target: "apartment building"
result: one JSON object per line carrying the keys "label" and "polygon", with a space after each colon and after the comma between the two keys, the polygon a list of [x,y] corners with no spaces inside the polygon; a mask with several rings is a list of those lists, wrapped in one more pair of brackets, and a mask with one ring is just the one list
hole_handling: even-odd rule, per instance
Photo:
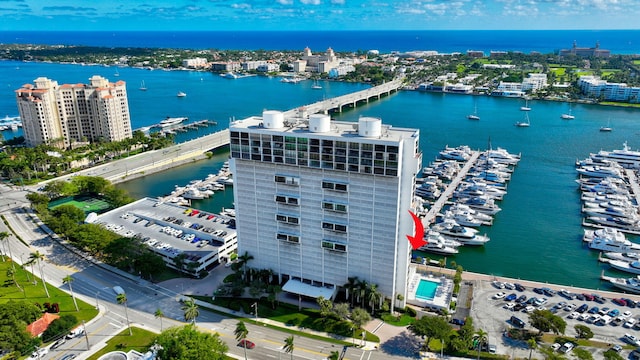
{"label": "apartment building", "polygon": [[395,299],[398,293],[406,297],[411,248],[406,236],[413,234],[413,221],[408,211],[413,209],[414,179],[422,164],[419,148],[419,130],[384,126],[379,118],[362,117],[357,123],[332,121],[328,115],[314,114],[306,118],[287,118],[283,112],[265,111],[261,117],[252,117],[234,122],[230,126],[231,168],[234,175],[234,190],[239,254],[247,252],[254,257],[248,265],[260,269],[272,269],[284,284],[283,291],[311,298],[332,298],[351,276],[376,285],[385,297]]}
{"label": "apartment building", "polygon": [[58,85],[57,81],[42,77],[35,79],[33,84],[25,84],[19,89],[15,91],[17,104],[22,121],[25,141],[28,147],[46,143],[60,147],[69,147],[79,143],[83,143],[95,141],[118,141],[132,137],[132,131],[127,96],[126,85],[124,81],[112,83],[97,74],[89,79],[89,84],[68,84]]}

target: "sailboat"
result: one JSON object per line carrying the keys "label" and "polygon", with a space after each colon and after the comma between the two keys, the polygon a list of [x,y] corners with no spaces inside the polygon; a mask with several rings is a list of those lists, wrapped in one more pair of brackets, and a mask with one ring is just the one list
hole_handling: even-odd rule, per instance
{"label": "sailboat", "polygon": [[114,74],[115,77],[119,77],[120,75],[117,69]]}
{"label": "sailboat", "polygon": [[610,126],[610,120],[609,118],[607,125],[605,126],[600,127],[600,132],[611,132],[612,130],[612,128]]}
{"label": "sailboat", "polygon": [[567,120],[571,120],[575,118],[576,117],[571,114],[571,107],[569,107],[569,112],[567,113],[563,113],[561,116],[561,118]]}
{"label": "sailboat", "polygon": [[311,88],[316,90],[321,89],[322,89],[322,86],[319,85],[317,79],[314,83],[314,84]]}
{"label": "sailboat", "polygon": [[141,82],[141,85],[139,89],[142,91],[146,91],[147,90],[147,86],[146,88],[145,83],[143,79]]}
{"label": "sailboat", "polygon": [[480,118],[477,114],[477,105],[475,105],[473,114],[471,114],[467,115],[467,119],[472,120],[480,120]]}
{"label": "sailboat", "polygon": [[521,107],[520,108],[521,111],[530,111],[531,109],[528,105],[528,98],[525,98],[525,105]]}
{"label": "sailboat", "polygon": [[525,112],[525,114],[524,121],[521,122],[519,121],[515,123],[515,126],[520,127],[529,127],[530,125],[529,117],[527,112]]}
{"label": "sailboat", "polygon": [[180,90],[177,94],[177,97],[186,97],[186,93],[185,93],[181,91]]}

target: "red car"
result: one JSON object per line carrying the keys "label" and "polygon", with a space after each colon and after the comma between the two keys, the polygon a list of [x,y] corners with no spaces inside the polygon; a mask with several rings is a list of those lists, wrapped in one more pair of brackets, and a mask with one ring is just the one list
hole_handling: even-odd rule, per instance
{"label": "red car", "polygon": [[590,301],[594,301],[594,296],[590,294],[585,293],[581,294],[584,296],[586,300]]}
{"label": "red car", "polygon": [[615,298],[611,300],[613,301],[612,302],[618,305],[622,306],[626,306],[627,304],[625,300],[621,298]]}
{"label": "red car", "polygon": [[251,349],[255,348],[255,343],[252,342],[248,340],[244,339],[238,343],[238,346],[242,347],[246,347],[247,349]]}

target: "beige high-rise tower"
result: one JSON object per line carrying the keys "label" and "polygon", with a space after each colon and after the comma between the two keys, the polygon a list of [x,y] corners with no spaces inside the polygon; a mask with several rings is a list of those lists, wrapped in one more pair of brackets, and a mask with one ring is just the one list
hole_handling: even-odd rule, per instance
{"label": "beige high-rise tower", "polygon": [[58,85],[57,81],[42,77],[35,79],[33,84],[26,84],[16,91],[16,100],[23,126],[24,135],[27,146],[36,146],[42,144],[48,144],[62,148],[66,148],[81,143],[96,141],[118,141],[132,137],[132,133],[125,81],[119,81],[111,84],[106,78],[95,75],[89,79],[90,84],[68,84]]}

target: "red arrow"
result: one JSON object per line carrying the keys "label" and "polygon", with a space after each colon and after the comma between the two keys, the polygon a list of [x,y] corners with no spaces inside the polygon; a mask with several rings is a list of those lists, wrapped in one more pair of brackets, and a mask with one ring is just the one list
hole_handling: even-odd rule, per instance
{"label": "red arrow", "polygon": [[412,212],[413,211],[408,210],[412,217],[415,225],[415,236],[406,235],[413,249],[416,250],[421,247],[428,243],[424,238],[424,228],[422,223],[419,217]]}

